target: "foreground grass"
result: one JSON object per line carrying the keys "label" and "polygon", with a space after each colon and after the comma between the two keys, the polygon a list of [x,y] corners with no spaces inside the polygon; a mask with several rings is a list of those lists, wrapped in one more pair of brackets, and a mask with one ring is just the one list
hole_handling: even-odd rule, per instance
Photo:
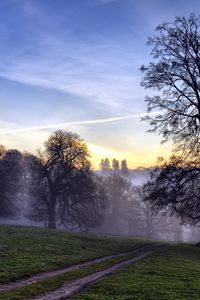
{"label": "foreground grass", "polygon": [[158,253],[146,258],[140,262],[131,267],[127,268],[97,284],[81,295],[73,298],[73,300],[124,300],[158,300],[173,300],[177,299],[182,300],[200,299],[200,248],[190,245],[183,244],[179,245],[169,246]]}
{"label": "foreground grass", "polygon": [[93,273],[96,272],[103,270],[112,266],[113,265],[133,258],[140,254],[143,250],[138,250],[137,252],[132,254],[128,254],[124,256],[110,259],[107,261],[90,266],[86,268],[74,271],[68,273],[64,273],[55,277],[50,278],[38,283],[32,284],[19,289],[15,289],[8,292],[4,292],[0,293],[0,300],[22,300],[32,298],[45,293],[53,291],[61,287],[65,284],[69,283],[75,279],[84,277]]}
{"label": "foreground grass", "polygon": [[0,283],[8,282],[27,277],[29,277],[40,272],[48,271],[53,269],[57,269],[65,266],[93,259],[99,257],[129,250],[146,243],[144,240],[137,239],[104,237],[80,234],[75,234],[64,231],[60,231],[37,228],[13,226],[4,226],[0,225]]}

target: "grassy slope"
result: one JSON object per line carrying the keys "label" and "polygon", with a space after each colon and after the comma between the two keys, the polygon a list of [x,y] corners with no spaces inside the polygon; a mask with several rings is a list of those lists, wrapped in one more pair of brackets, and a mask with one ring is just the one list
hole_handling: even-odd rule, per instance
{"label": "grassy slope", "polygon": [[39,272],[50,270],[99,257],[129,250],[140,244],[144,244],[145,240],[137,240],[125,238],[112,238],[75,234],[67,232],[36,228],[26,227],[4,226],[0,226],[0,283],[7,282],[30,276]]}
{"label": "grassy slope", "polygon": [[182,244],[180,245],[169,246],[161,251],[161,252],[145,259],[134,266],[125,269],[117,274],[110,277],[97,284],[82,295],[72,298],[78,300],[126,300],[145,300],[155,300],[159,299],[166,300],[183,300],[200,299],[200,249],[191,245]]}
{"label": "grassy slope", "polygon": [[132,258],[138,255],[141,252],[137,251],[139,252],[132,254],[128,254],[124,256],[110,259],[107,261],[99,263],[96,264],[83,269],[81,269],[67,273],[63,273],[63,274],[50,278],[38,283],[32,284],[19,289],[15,289],[8,292],[0,292],[0,300],[23,300],[32,298],[45,293],[53,291],[74,280],[78,278],[84,277],[89,275],[95,272],[103,270],[115,264]]}

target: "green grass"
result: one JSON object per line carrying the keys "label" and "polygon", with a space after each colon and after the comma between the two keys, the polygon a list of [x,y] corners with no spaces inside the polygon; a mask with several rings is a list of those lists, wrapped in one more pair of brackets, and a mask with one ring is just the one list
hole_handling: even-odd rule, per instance
{"label": "green grass", "polygon": [[145,240],[125,238],[116,238],[96,236],[81,234],[75,234],[64,231],[60,231],[37,228],[13,226],[0,226],[0,283],[8,282],[31,276],[40,272],[56,269],[66,266],[119,252],[127,251],[133,248],[146,243]]}
{"label": "green grass", "polygon": [[65,284],[71,282],[71,281],[91,274],[98,271],[103,270],[115,264],[132,258],[136,256],[140,253],[139,249],[138,252],[132,254],[128,254],[122,257],[117,257],[101,263],[96,264],[92,266],[87,267],[87,268],[74,271],[68,273],[64,273],[55,277],[50,278],[43,281],[39,283],[29,285],[19,289],[15,289],[8,292],[4,292],[0,293],[0,300],[22,300],[38,296],[39,295],[55,290],[59,288]]}
{"label": "green grass", "polygon": [[175,299],[186,300],[200,299],[200,249],[192,245],[182,244],[178,245],[172,245],[149,257],[139,262],[133,266],[127,268],[95,285],[84,293],[72,299],[77,300],[135,300],[133,299],[141,300],[177,300]]}

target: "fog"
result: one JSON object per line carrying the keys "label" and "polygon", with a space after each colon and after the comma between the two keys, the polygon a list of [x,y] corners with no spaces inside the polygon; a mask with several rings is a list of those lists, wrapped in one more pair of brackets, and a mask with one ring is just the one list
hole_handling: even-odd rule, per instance
{"label": "fog", "polygon": [[27,226],[42,227],[44,226],[42,222],[38,222],[34,221],[22,216],[15,218],[0,218],[0,224],[3,225],[14,225]]}
{"label": "fog", "polygon": [[[167,215],[165,211],[160,211],[156,214],[152,212],[151,205],[145,200],[143,186],[148,181],[152,169],[142,168],[132,170],[128,169],[126,160],[122,160],[121,165],[117,160],[113,159],[112,168],[107,158],[101,161],[101,169],[96,173],[89,171],[87,165],[84,172],[80,171],[74,177],[74,170],[67,179],[65,173],[56,165],[52,172],[52,166],[46,171],[55,183],[52,191],[57,194],[53,200],[54,207],[51,203],[52,199],[51,193],[53,187],[48,184],[47,179],[41,171],[44,167],[38,159],[38,158],[31,155],[23,154],[16,150],[6,151],[3,149],[4,156],[0,161],[0,187],[2,191],[2,197],[0,200],[0,224],[7,224],[27,226],[34,226],[65,229],[75,231],[96,234],[137,237],[148,239],[171,241],[199,241],[200,234],[197,228],[186,227],[174,216]],[[64,176],[59,183],[60,175]]]}
{"label": "fog", "polygon": [[145,168],[137,168],[139,169],[135,169],[131,171],[130,172],[130,179],[132,183],[132,184],[137,186],[137,185],[141,186],[146,183],[150,176],[150,173],[151,169]]}

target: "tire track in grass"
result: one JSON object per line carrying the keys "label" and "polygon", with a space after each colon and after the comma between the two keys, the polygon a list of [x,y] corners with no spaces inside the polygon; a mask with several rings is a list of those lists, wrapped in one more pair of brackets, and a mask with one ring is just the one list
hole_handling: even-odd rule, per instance
{"label": "tire track in grass", "polygon": [[81,269],[86,268],[95,264],[103,262],[113,258],[121,257],[130,254],[143,250],[147,249],[153,246],[151,245],[153,244],[147,244],[143,246],[140,246],[130,251],[123,252],[123,253],[106,256],[78,264],[77,264],[60,269],[43,273],[40,273],[26,279],[18,280],[14,282],[4,284],[0,284],[0,292],[7,292],[12,290],[15,289],[21,288],[26,286],[29,285],[41,282],[49,278],[51,278],[68,272],[72,272]]}
{"label": "tire track in grass", "polygon": [[135,257],[119,263],[117,263],[111,267],[104,269],[104,270],[93,273],[90,275],[75,280],[70,283],[66,284],[60,288],[52,292],[30,299],[28,300],[64,300],[75,295],[80,292],[84,289],[94,284],[104,278],[116,272],[121,269],[130,265],[152,254],[162,248],[164,246],[154,246],[152,249],[148,250],[144,250],[144,252]]}

